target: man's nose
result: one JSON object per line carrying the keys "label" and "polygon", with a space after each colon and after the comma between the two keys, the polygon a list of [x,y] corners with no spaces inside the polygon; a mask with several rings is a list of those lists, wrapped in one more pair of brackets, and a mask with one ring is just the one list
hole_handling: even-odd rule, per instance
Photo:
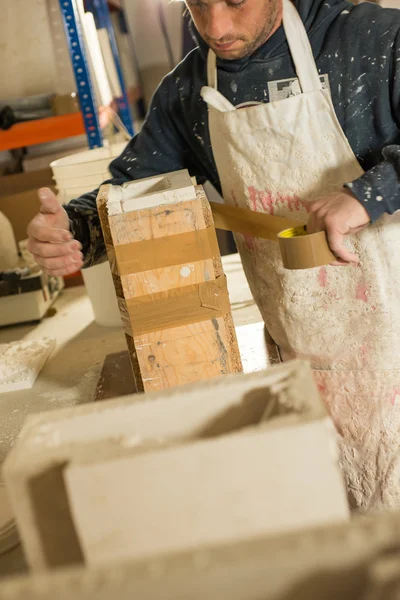
{"label": "man's nose", "polygon": [[208,38],[217,41],[228,35],[231,29],[231,23],[228,11],[228,8],[224,2],[218,2],[208,7],[207,15],[206,34]]}

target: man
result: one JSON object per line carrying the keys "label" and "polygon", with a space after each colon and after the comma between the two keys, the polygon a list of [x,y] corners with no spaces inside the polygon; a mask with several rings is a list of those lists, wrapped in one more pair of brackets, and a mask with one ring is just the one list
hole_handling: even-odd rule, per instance
{"label": "man", "polygon": [[[400,12],[367,3],[355,6],[339,0],[247,0],[187,0],[200,45],[162,82],[156,93],[143,128],[111,166],[113,184],[185,168],[201,182],[208,179],[222,192],[226,203],[307,221],[310,233],[324,229],[337,260],[330,267],[305,271],[285,271],[273,242],[236,236],[247,278],[271,336],[279,346],[284,359],[299,357],[311,360],[317,383],[329,407],[341,438],[342,462],[353,507],[363,510],[400,503],[400,410],[400,321],[398,315],[400,280],[400,217],[394,213],[400,208],[400,94]],[[93,264],[104,252],[94,192],[72,202],[63,210],[48,190],[40,190],[42,210],[29,226],[30,248],[39,263],[50,273],[62,275]]]}

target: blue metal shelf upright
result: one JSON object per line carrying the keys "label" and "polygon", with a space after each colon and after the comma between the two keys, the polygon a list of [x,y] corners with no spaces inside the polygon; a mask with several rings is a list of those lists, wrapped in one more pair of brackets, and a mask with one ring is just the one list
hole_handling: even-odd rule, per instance
{"label": "blue metal shelf upright", "polygon": [[[97,105],[88,62],[86,55],[84,39],[78,11],[75,0],[59,0],[63,22],[74,73],[89,146],[91,149],[103,146],[103,137],[100,125]],[[131,135],[134,134],[133,122],[121,66],[115,34],[106,0],[86,0],[85,4],[87,9],[94,14],[97,29],[106,29],[108,34],[123,96],[116,98],[120,118]]]}
{"label": "blue metal shelf upright", "polygon": [[103,138],[99,120],[98,111],[85,50],[84,40],[77,8],[74,0],[59,0],[67,41],[72,63],[74,73],[86,132],[90,149],[97,148],[103,146]]}
{"label": "blue metal shelf upright", "polygon": [[95,20],[97,29],[105,29],[107,30],[113,56],[122,92],[122,97],[116,98],[119,115],[128,132],[132,135],[134,134],[134,129],[127,91],[123,75],[116,38],[114,29],[111,18],[107,0],[85,0],[85,4],[88,10],[93,13]]}

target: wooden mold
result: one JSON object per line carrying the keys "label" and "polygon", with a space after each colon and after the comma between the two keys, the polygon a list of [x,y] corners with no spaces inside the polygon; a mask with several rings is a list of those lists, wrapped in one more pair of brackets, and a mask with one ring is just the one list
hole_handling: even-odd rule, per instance
{"label": "wooden mold", "polygon": [[242,367],[220,255],[210,206],[202,188],[194,186],[186,170],[128,183],[121,187],[107,185],[101,188],[97,203],[134,374],[138,391],[156,391],[241,371]]}

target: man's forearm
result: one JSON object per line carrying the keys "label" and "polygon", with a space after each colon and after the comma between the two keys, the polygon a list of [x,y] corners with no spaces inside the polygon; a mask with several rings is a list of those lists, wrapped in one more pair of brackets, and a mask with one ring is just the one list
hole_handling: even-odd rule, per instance
{"label": "man's forearm", "polygon": [[349,182],[346,187],[354,194],[366,209],[371,219],[371,222],[375,222],[385,213],[392,214],[400,210],[400,146],[395,145],[384,148],[383,153],[384,160],[367,172],[354,182]]}
{"label": "man's forearm", "polygon": [[82,251],[84,258],[84,267],[94,266],[105,254],[105,247],[98,213],[96,203],[98,189],[94,191],[73,201],[64,207],[67,212],[70,222],[70,229],[75,239],[79,241],[82,245]]}

